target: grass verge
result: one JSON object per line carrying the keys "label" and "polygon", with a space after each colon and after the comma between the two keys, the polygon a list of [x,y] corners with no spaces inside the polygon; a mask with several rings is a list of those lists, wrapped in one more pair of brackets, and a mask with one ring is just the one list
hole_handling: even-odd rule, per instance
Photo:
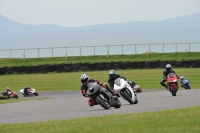
{"label": "grass verge", "polygon": [[89,133],[87,132],[96,133],[153,133],[199,133],[200,129],[200,105],[195,107],[187,108],[153,112],[148,112],[128,114],[118,115],[111,115],[100,117],[80,118],[76,119],[64,120],[59,120],[42,122],[38,122],[22,124],[4,124],[0,125],[1,132],[4,133],[28,133],[26,132],[33,133]]}
{"label": "grass verge", "polygon": [[[92,71],[72,72],[58,73],[36,74],[19,74],[5,75],[1,75],[0,82],[0,86],[1,90],[0,91],[3,92],[7,86],[11,88],[13,90],[17,92],[25,86],[29,86],[35,88],[37,92],[38,91],[48,91],[69,90],[79,90],[81,84],[80,79],[80,75],[86,72],[89,76],[89,78],[93,78],[101,80],[103,82],[107,83],[108,77],[108,71],[110,70],[102,71]],[[162,75],[163,69],[131,69],[127,70],[116,70],[116,73],[120,74],[126,77],[130,80],[133,80],[140,85],[142,89],[164,89],[159,83],[162,78]],[[199,86],[199,82],[200,68],[178,68],[174,70],[179,74],[177,75],[181,76],[182,75],[190,80],[192,89],[196,88],[200,88]],[[178,87],[182,90],[184,88]]]}
{"label": "grass verge", "polygon": [[74,63],[81,62],[81,63],[86,62],[94,63],[95,62],[107,62],[114,61],[112,62],[123,61],[144,61],[169,60],[191,60],[200,59],[200,52],[187,52],[189,53],[183,52],[176,52],[172,53],[150,53],[127,55],[109,55],[107,58],[107,55],[99,56],[76,56],[68,57],[66,61],[65,57],[57,57],[39,58],[28,58],[24,60],[23,58],[12,58],[12,60],[9,58],[0,58],[0,63],[1,61],[0,67],[1,67],[8,66],[6,67],[13,66],[25,66],[49,64],[57,64],[66,63],[66,64],[70,63]]}

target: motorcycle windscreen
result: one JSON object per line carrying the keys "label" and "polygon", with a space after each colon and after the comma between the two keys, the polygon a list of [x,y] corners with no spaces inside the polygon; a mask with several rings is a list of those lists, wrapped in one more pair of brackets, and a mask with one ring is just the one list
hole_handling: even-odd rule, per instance
{"label": "motorcycle windscreen", "polygon": [[122,78],[117,78],[114,82],[114,90],[118,91],[122,89],[126,86],[126,81]]}
{"label": "motorcycle windscreen", "polygon": [[186,79],[181,82],[184,84],[188,84],[189,82],[190,81]]}
{"label": "motorcycle windscreen", "polygon": [[99,93],[100,89],[100,87],[96,82],[92,82],[87,84],[88,88],[87,92],[86,92],[88,96],[92,96],[98,93]]}
{"label": "motorcycle windscreen", "polygon": [[116,86],[121,86],[121,78],[117,78],[114,82],[114,84],[118,85]]}
{"label": "motorcycle windscreen", "polygon": [[170,73],[167,75],[171,78],[172,78],[176,75],[174,73]]}

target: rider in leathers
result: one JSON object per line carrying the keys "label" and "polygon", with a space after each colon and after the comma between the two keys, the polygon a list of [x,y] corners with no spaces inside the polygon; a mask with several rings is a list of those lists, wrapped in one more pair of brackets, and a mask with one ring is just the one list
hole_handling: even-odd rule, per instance
{"label": "rider in leathers", "polygon": [[170,64],[167,64],[164,70],[163,71],[163,78],[160,82],[160,84],[166,88],[167,91],[168,89],[168,88],[166,84],[163,82],[166,82],[168,74],[171,73],[172,73],[176,74],[177,78],[179,78],[175,71],[173,70]]}
{"label": "rider in leathers", "polygon": [[127,78],[115,73],[115,71],[114,70],[110,70],[108,74],[109,74],[109,76],[108,83],[111,89],[113,90],[114,86],[114,81],[118,78],[124,78],[122,79],[127,80]]}
{"label": "rider in leathers", "polygon": [[[91,82],[95,82],[103,87],[103,88],[108,89],[108,90],[112,95],[116,95],[116,92],[112,91],[107,85],[103,83],[99,80],[95,79],[89,79],[88,75],[86,74],[82,74],[80,78],[82,83],[81,88],[82,95],[85,97],[87,97],[87,94],[86,93],[88,88],[87,84]],[[90,106],[94,106],[96,104],[94,100],[91,98],[90,98],[88,102],[88,103]]]}

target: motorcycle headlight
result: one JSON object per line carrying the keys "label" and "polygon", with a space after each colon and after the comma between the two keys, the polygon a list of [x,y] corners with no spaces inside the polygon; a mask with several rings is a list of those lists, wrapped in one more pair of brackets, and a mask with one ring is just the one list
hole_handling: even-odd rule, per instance
{"label": "motorcycle headlight", "polygon": [[92,87],[90,87],[89,90],[91,92],[95,89]]}
{"label": "motorcycle headlight", "polygon": [[178,80],[176,79],[174,80],[172,81],[175,82]]}

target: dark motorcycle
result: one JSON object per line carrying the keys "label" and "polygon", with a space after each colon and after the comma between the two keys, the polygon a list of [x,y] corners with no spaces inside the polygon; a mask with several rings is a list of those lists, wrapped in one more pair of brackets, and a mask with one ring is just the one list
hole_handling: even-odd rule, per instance
{"label": "dark motorcycle", "polygon": [[167,77],[167,85],[168,89],[172,94],[172,96],[176,96],[176,94],[178,90],[178,85],[177,81],[178,83],[178,78],[176,74],[172,73],[169,73]]}
{"label": "dark motorcycle", "polygon": [[96,103],[101,105],[104,109],[109,109],[111,107],[119,108],[121,107],[121,103],[118,98],[117,96],[112,96],[110,92],[106,89],[101,86],[95,82],[90,82],[92,83],[88,83],[88,89],[86,93],[88,96],[89,97],[93,99]]}

